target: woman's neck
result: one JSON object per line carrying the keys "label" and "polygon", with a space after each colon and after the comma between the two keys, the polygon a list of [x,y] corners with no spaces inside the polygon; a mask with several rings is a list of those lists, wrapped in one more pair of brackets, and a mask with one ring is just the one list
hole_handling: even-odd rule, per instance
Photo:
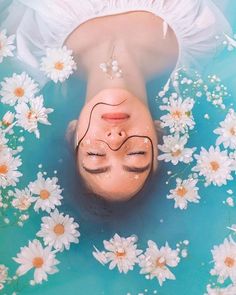
{"label": "woman's neck", "polygon": [[[147,103],[147,99],[146,86],[145,78],[141,68],[130,50],[127,45],[123,40],[111,40],[99,45],[95,48],[93,48],[83,56],[83,75],[87,82],[87,86],[86,101],[88,101],[92,98],[99,92],[103,89],[110,88],[122,88],[126,89],[131,92],[146,103]],[[113,76],[112,80],[109,75],[101,70],[100,64],[109,61],[113,50],[113,55],[118,62],[119,66],[122,71],[122,75],[120,78]]]}

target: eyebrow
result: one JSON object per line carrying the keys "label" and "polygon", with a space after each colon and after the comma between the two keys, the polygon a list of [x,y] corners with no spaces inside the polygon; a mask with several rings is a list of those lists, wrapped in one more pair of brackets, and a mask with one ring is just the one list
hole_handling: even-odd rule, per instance
{"label": "eyebrow", "polygon": [[[150,169],[151,164],[150,163],[143,167],[133,167],[122,165],[124,166],[122,166],[125,171],[141,174]],[[109,166],[102,167],[94,169],[86,168],[88,167],[83,166],[84,170],[89,173],[92,174],[99,174],[107,172],[111,170],[111,167]]]}

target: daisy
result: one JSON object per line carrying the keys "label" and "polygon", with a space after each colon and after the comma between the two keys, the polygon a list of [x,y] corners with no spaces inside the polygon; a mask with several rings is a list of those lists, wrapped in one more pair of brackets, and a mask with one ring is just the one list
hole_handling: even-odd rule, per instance
{"label": "daisy", "polygon": [[169,247],[168,243],[164,246],[159,249],[155,242],[148,240],[148,247],[143,255],[140,256],[140,262],[139,264],[141,268],[140,274],[146,274],[146,279],[152,279],[156,277],[159,282],[161,286],[166,279],[170,279],[174,280],[175,278],[174,274],[170,271],[168,267],[176,267],[181,259],[178,256],[178,250],[173,250]]}
{"label": "daisy", "polygon": [[133,270],[134,265],[139,262],[138,256],[142,253],[142,250],[138,250],[136,245],[137,239],[134,235],[127,238],[120,237],[118,234],[115,234],[113,238],[109,241],[103,240],[104,247],[107,251],[100,252],[96,247],[93,253],[93,255],[100,263],[105,264],[110,262],[109,269],[113,269],[117,266],[120,273],[126,273],[130,270]]}
{"label": "daisy", "polygon": [[31,192],[35,195],[37,195],[37,197],[32,197],[35,202],[34,209],[37,213],[38,212],[40,208],[42,211],[45,211],[49,213],[50,211],[55,209],[55,207],[61,205],[61,201],[60,201],[63,197],[61,196],[62,190],[58,184],[57,186],[58,178],[56,178],[56,177],[44,179],[42,173],[39,172],[37,175],[37,180],[29,184],[29,188]]}
{"label": "daisy", "polygon": [[46,57],[43,57],[41,61],[40,69],[47,75],[47,77],[51,79],[56,83],[59,81],[62,82],[68,78],[73,72],[76,68],[76,64],[73,58],[72,54],[72,50],[68,50],[65,45],[61,48],[48,48],[46,52]]}
{"label": "daisy", "polygon": [[21,276],[28,272],[32,267],[34,270],[34,281],[37,283],[42,283],[43,280],[47,280],[47,274],[53,274],[59,271],[56,266],[59,262],[55,257],[55,254],[52,252],[50,247],[43,248],[43,247],[39,240],[34,240],[29,242],[28,246],[21,247],[21,252],[17,254],[17,257],[12,259],[15,261],[20,264],[21,264],[16,271],[17,275]]}
{"label": "daisy", "polygon": [[68,251],[70,247],[70,243],[79,243],[78,237],[81,235],[77,229],[80,225],[74,222],[74,218],[69,217],[69,215],[64,216],[64,213],[59,213],[57,209],[50,214],[50,216],[44,217],[42,219],[41,230],[37,234],[38,237],[42,237],[44,241],[45,245],[53,246],[57,250],[62,252],[65,247]]}
{"label": "daisy", "polygon": [[167,199],[174,199],[175,203],[174,208],[187,209],[188,203],[189,202],[199,203],[200,196],[198,194],[198,187],[196,187],[198,180],[189,178],[190,179],[183,180],[177,177],[176,182],[176,188],[171,190],[169,195],[167,195]]}
{"label": "daisy", "polygon": [[8,269],[5,265],[1,264],[0,265],[0,283],[4,284],[6,282],[8,275]]}
{"label": "daisy", "polygon": [[214,246],[213,250],[211,250],[213,257],[214,263],[214,267],[211,271],[212,276],[213,275],[217,275],[218,277],[218,281],[223,283],[226,279],[230,278],[234,284],[235,282],[236,284],[236,244],[230,235],[229,239],[225,238],[224,243],[218,246]]}
{"label": "daisy", "polygon": [[204,176],[206,180],[206,184],[205,185],[207,186],[212,183],[215,185],[220,186],[227,183],[227,180],[232,180],[233,178],[231,175],[233,160],[228,157],[227,152],[226,150],[222,151],[221,152],[219,147],[218,145],[215,149],[212,145],[209,150],[208,152],[204,147],[201,147],[201,150],[200,155],[194,155],[197,160],[197,165],[191,169],[194,171],[199,172],[199,175],[203,175]]}
{"label": "daisy", "polygon": [[164,105],[160,106],[160,109],[163,110],[170,112],[160,118],[162,120],[161,127],[169,127],[171,133],[175,132],[179,132],[183,133],[187,132],[189,127],[190,130],[194,128],[195,123],[192,116],[192,109],[194,105],[194,101],[192,98],[188,98],[184,100],[180,97],[177,99],[173,99],[175,98],[171,97],[168,102],[168,105]]}
{"label": "daisy", "polygon": [[1,100],[2,103],[11,105],[12,106],[16,104],[17,103],[27,102],[34,97],[37,92],[39,91],[38,86],[24,71],[23,73],[18,75],[15,72],[12,77],[6,78],[4,80],[1,84],[0,96],[2,97]]}
{"label": "daisy", "polygon": [[164,145],[158,145],[158,147],[164,154],[158,156],[159,161],[160,160],[164,160],[165,162],[169,162],[171,161],[173,165],[177,165],[179,161],[180,162],[189,163],[193,160],[192,155],[196,148],[185,148],[185,144],[187,143],[188,139],[188,135],[186,134],[181,137],[180,138],[179,134],[175,134],[174,136],[169,135],[167,136],[163,136]]}
{"label": "daisy", "polygon": [[4,125],[6,127],[10,126],[13,122],[14,121],[14,117],[15,117],[14,113],[13,113],[9,111],[7,111],[4,115],[2,119],[2,125]]}
{"label": "daisy", "polygon": [[236,294],[236,286],[235,286],[231,284],[230,286],[229,284],[229,286],[225,288],[221,288],[217,287],[212,289],[210,285],[207,286],[207,291],[208,293],[204,295],[232,295]]}
{"label": "daisy", "polygon": [[18,171],[17,170],[20,165],[21,167],[22,162],[19,156],[15,157],[13,157],[10,151],[6,149],[5,149],[1,151],[0,152],[0,187],[5,188],[8,186],[15,186],[19,179],[17,179],[23,175]]}
{"label": "daisy", "polygon": [[16,48],[15,47],[13,44],[15,39],[15,35],[10,35],[12,36],[7,37],[6,32],[6,30],[2,30],[0,33],[0,63],[2,62],[4,57],[10,56],[14,56],[13,55],[12,51]]}
{"label": "daisy", "polygon": [[218,128],[213,131],[214,133],[220,135],[217,139],[216,141],[216,145],[218,145],[223,144],[224,148],[228,148],[228,147],[232,149],[236,149],[236,112],[232,109],[230,109],[228,114],[226,116],[225,120],[219,123],[221,127]]}
{"label": "daisy", "polygon": [[37,138],[39,138],[40,134],[38,128],[38,123],[41,123],[46,125],[50,125],[50,123],[48,120],[48,114],[54,111],[50,108],[45,108],[43,105],[43,96],[41,95],[39,96],[34,98],[29,101],[29,106],[25,103],[18,104],[15,108],[17,113],[16,116],[17,121],[17,125],[23,128],[29,132],[34,132]]}
{"label": "daisy", "polygon": [[14,197],[11,203],[13,207],[22,211],[28,210],[31,205],[31,204],[33,201],[33,199],[30,190],[26,188],[26,189],[23,190],[15,189]]}
{"label": "daisy", "polygon": [[0,128],[0,152],[1,152],[6,149],[7,149],[7,144],[8,140],[5,136],[5,135]]}

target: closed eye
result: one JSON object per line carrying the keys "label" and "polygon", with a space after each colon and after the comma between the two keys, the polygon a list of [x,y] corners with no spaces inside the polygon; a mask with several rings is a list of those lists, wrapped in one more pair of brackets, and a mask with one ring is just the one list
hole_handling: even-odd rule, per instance
{"label": "closed eye", "polygon": [[135,155],[144,155],[147,153],[144,151],[139,151],[135,152],[131,152],[126,155],[132,155],[130,156]]}
{"label": "closed eye", "polygon": [[104,154],[91,152],[87,152],[88,157],[89,156],[94,156],[103,157],[106,155]]}

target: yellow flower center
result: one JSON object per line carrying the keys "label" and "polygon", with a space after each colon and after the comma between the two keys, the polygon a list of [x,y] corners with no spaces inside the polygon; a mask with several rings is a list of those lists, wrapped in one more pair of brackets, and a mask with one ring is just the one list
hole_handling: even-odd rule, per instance
{"label": "yellow flower center", "polygon": [[29,120],[32,119],[37,119],[37,117],[36,113],[31,110],[30,110],[27,115],[27,117]]}
{"label": "yellow flower center", "polygon": [[177,119],[181,118],[182,114],[183,113],[177,110],[173,112],[172,111],[172,116],[173,118],[177,118]]}
{"label": "yellow flower center", "polygon": [[60,71],[64,69],[64,63],[58,61],[58,62],[55,63],[54,67],[55,69]]}
{"label": "yellow flower center", "polygon": [[123,250],[119,250],[117,251],[116,252],[116,256],[119,258],[121,258],[125,256],[126,254],[127,253]]}
{"label": "yellow flower center", "polygon": [[162,268],[164,265],[165,267],[166,261],[161,257],[159,257],[156,261],[156,267],[158,267]]}
{"label": "yellow flower center", "polygon": [[176,157],[180,155],[181,154],[181,150],[179,149],[175,151],[170,152],[172,153],[170,154],[174,157]]}
{"label": "yellow flower center", "polygon": [[44,190],[44,189],[40,191],[40,198],[44,200],[48,199],[50,195],[49,191],[48,190]]}
{"label": "yellow flower center", "polygon": [[53,231],[54,229],[55,234],[60,235],[62,235],[65,231],[64,225],[60,224],[56,224],[58,225],[55,225]]}
{"label": "yellow flower center", "polygon": [[25,93],[24,89],[22,87],[18,87],[14,90],[14,94],[18,97],[22,97]]}
{"label": "yellow flower center", "polygon": [[177,191],[176,192],[178,196],[183,197],[186,195],[187,191],[185,187],[181,186],[177,189]]}
{"label": "yellow flower center", "polygon": [[3,164],[4,165],[0,165],[0,174],[6,174],[8,172],[8,168],[7,165]]}
{"label": "yellow flower center", "polygon": [[216,161],[211,161],[213,162],[210,162],[211,167],[213,171],[217,171],[218,170],[220,166],[219,165]]}
{"label": "yellow flower center", "polygon": [[44,262],[43,258],[41,257],[35,257],[32,262],[33,266],[36,268],[41,268]]}
{"label": "yellow flower center", "polygon": [[230,130],[230,132],[233,136],[236,135],[236,128],[234,127],[233,126]]}
{"label": "yellow flower center", "polygon": [[226,257],[224,261],[225,265],[230,268],[232,268],[234,265],[235,264],[235,260],[231,257]]}

